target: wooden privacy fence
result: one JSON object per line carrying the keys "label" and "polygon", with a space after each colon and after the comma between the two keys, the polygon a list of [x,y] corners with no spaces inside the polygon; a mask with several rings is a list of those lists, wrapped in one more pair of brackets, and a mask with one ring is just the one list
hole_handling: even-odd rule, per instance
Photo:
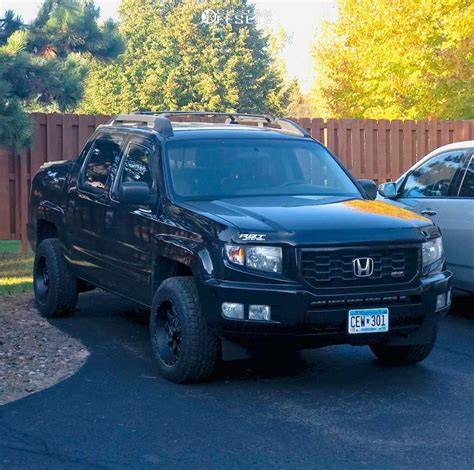
{"label": "wooden privacy fence", "polygon": [[[312,136],[329,147],[356,178],[369,178],[380,182],[394,179],[433,149],[451,142],[474,139],[474,121],[402,121],[343,119],[300,118],[295,120],[310,132]],[[26,234],[25,227],[28,209],[28,198],[31,181],[38,169],[44,162],[74,158],[97,126],[107,121],[109,116],[48,114],[37,113],[32,115],[36,127],[32,147],[18,155],[0,148],[0,239],[13,239],[22,240],[23,247],[26,247]]]}

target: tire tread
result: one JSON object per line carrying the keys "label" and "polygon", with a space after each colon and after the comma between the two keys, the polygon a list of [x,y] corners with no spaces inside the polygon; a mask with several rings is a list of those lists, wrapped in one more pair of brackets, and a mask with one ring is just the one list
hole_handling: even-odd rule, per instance
{"label": "tire tread", "polygon": [[[157,290],[153,303],[151,315],[155,315],[161,302],[165,299],[170,298],[179,301],[184,310],[183,314],[185,318],[181,317],[181,321],[187,323],[181,327],[188,333],[187,342],[189,346],[189,351],[182,351],[177,364],[171,367],[162,364],[159,354],[155,347],[153,339],[153,327],[150,328],[153,348],[163,375],[174,382],[183,383],[199,382],[208,379],[214,371],[219,355],[219,342],[217,338],[210,330],[202,314],[199,298],[194,279],[190,277],[175,277],[165,280]],[[152,326],[152,320],[149,325]]]}
{"label": "tire tread", "polygon": [[39,257],[46,257],[50,274],[50,285],[47,303],[42,303],[37,299],[37,304],[41,314],[45,317],[49,318],[70,316],[74,313],[77,300],[77,283],[68,266],[61,251],[59,240],[56,238],[48,238],[41,242],[36,252],[35,261],[35,270]]}

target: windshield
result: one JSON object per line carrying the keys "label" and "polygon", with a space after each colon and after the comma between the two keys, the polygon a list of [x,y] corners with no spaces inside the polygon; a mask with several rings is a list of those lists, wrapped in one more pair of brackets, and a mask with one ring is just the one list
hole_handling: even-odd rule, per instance
{"label": "windshield", "polygon": [[360,197],[359,191],[351,180],[324,147],[316,143],[303,141],[259,139],[220,139],[206,140],[175,141],[167,143],[167,156],[173,190],[176,195],[186,199],[202,199],[231,197],[297,195],[304,196],[337,196]]}

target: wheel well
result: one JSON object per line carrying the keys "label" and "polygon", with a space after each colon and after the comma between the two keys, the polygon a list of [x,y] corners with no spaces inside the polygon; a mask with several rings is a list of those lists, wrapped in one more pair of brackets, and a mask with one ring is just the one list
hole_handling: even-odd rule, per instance
{"label": "wheel well", "polygon": [[160,286],[163,281],[171,277],[182,276],[193,276],[192,270],[186,265],[177,261],[169,259],[170,258],[158,257],[155,263],[154,272],[154,276],[153,293]]}
{"label": "wheel well", "polygon": [[41,219],[37,221],[37,246],[45,239],[50,238],[58,238],[58,231],[56,226],[52,223],[46,220]]}

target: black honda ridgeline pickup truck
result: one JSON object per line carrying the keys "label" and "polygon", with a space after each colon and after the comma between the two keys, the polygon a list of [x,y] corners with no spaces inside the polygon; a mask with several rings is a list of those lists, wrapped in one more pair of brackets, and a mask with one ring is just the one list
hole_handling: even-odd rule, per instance
{"label": "black honda ridgeline pickup truck", "polygon": [[[46,318],[73,314],[78,294],[96,286],[151,308],[150,323],[151,342],[162,376],[177,382],[196,382],[210,376],[220,358],[235,358],[261,351],[277,352],[339,344],[368,345],[381,362],[392,365],[411,365],[426,359],[435,344],[439,319],[447,312],[451,299],[451,273],[446,271],[440,232],[429,219],[376,200],[376,184],[368,180],[356,181],[327,149],[294,122],[265,115],[166,112],[119,115],[97,129],[74,161],[44,163],[32,184],[28,231],[31,246],[35,250],[34,289],[39,310]],[[214,123],[190,122],[195,117],[212,116]]]}

